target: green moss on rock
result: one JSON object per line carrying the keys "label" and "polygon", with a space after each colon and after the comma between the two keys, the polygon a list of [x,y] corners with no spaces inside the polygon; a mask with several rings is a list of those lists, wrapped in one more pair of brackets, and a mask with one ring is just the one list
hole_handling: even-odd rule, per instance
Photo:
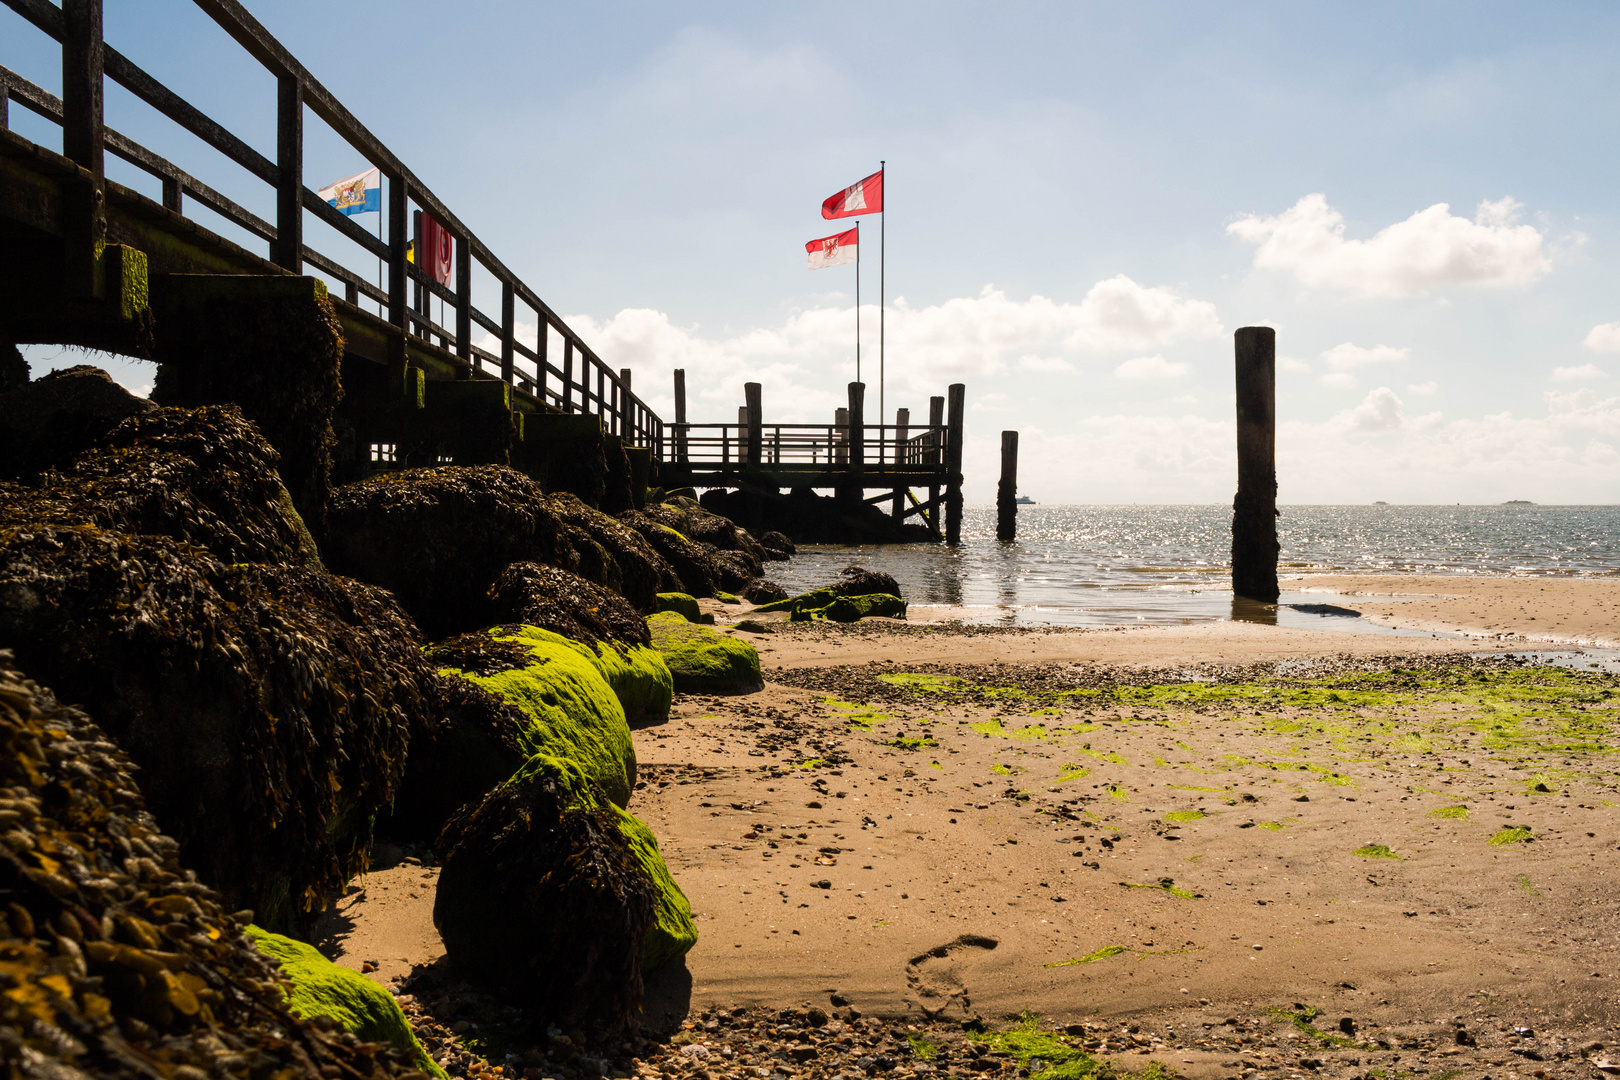
{"label": "green moss on rock", "polygon": [[689,594],[680,592],[663,592],[656,596],[656,612],[677,612],[689,621],[695,623],[701,621],[702,613],[696,598]]}
{"label": "green moss on rock", "polygon": [[[533,723],[519,735],[525,754],[543,753],[576,762],[616,805],[626,805],[635,782],[635,755],[624,707],[602,670],[603,659],[593,649],[537,627],[517,626],[461,636],[430,651],[430,658],[444,665],[440,674],[461,676],[523,712]],[[616,678],[630,688],[636,685],[639,671],[627,661],[613,666]],[[650,662],[640,665],[648,683],[658,678]],[[649,701],[655,701],[656,689],[640,690]]]}
{"label": "green moss on rock", "polygon": [[896,596],[885,594],[872,594],[853,596],[841,596],[821,608],[800,608],[793,610],[791,621],[805,621],[819,619],[826,619],[845,623],[854,622],[869,616],[882,617],[905,618],[907,613],[907,602]]}
{"label": "green moss on rock", "polygon": [[335,964],[309,945],[249,924],[244,932],[260,952],[274,961],[293,986],[286,1000],[291,1011],[305,1019],[326,1015],[364,1042],[383,1042],[412,1057],[420,1070],[444,1079],[447,1075],[428,1055],[415,1036],[397,1002],[383,987],[353,970]]}
{"label": "green moss on rock", "polygon": [[619,830],[629,843],[631,850],[655,888],[653,925],[649,929],[644,943],[642,959],[643,970],[649,972],[682,956],[694,946],[698,937],[689,901],[671,875],[658,847],[657,839],[648,826],[632,814],[614,807]]}
{"label": "green moss on rock", "polygon": [[724,635],[708,627],[692,624],[676,612],[662,612],[647,617],[654,647],[661,653],[673,676],[675,690],[682,692],[749,693],[761,690],[764,686],[757,650],[745,641]]}

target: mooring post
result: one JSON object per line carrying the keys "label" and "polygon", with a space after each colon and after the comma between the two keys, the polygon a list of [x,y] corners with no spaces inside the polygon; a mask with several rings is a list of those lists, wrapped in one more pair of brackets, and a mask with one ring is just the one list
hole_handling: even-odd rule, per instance
{"label": "mooring post", "polygon": [[675,455],[677,462],[688,462],[687,430],[686,385],[684,369],[674,369],[673,376],[674,380],[675,436]]}
{"label": "mooring post", "polygon": [[1232,578],[1234,595],[1274,603],[1279,595],[1277,568],[1280,548],[1276,525],[1275,412],[1275,330],[1269,327],[1242,327],[1235,332],[1235,354],[1238,481],[1232,529]]}
{"label": "mooring post", "polygon": [[835,426],[833,456],[834,463],[840,465],[846,464],[848,459],[848,432],[849,414],[848,409],[842,407],[835,410]]}
{"label": "mooring post", "polygon": [[746,463],[757,466],[761,464],[763,447],[762,432],[762,384],[755,382],[747,382],[745,386],[747,441]]}
{"label": "mooring post", "polygon": [[[898,408],[896,415],[896,428],[892,458],[894,467],[901,468],[908,464],[906,459],[909,430],[909,408]],[[897,486],[894,490],[891,512],[892,519],[897,523],[902,522],[904,517],[904,505],[906,488]]]}
{"label": "mooring post", "polygon": [[951,545],[959,544],[962,512],[962,475],[965,384],[950,384],[948,388],[948,407],[946,461],[947,474],[946,513],[946,542]]}
{"label": "mooring post", "polygon": [[853,470],[864,469],[865,446],[864,435],[864,396],[865,384],[861,382],[851,382],[848,386],[848,401],[849,464]]}
{"label": "mooring post", "polygon": [[1001,541],[1012,541],[1016,539],[1018,431],[1002,431],[1001,436],[1001,468],[997,494],[997,538]]}
{"label": "mooring post", "polygon": [[[945,398],[941,396],[930,396],[928,447],[925,456],[925,463],[936,466],[943,464],[943,443],[939,429],[944,425],[945,411]],[[937,542],[943,538],[941,527],[940,487],[936,484],[930,484],[927,522]]]}

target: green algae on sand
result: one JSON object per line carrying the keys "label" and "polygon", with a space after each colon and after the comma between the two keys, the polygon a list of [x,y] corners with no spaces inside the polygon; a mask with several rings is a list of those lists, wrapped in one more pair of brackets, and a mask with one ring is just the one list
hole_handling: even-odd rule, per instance
{"label": "green algae on sand", "polygon": [[1400,861],[1404,861],[1403,857],[1396,853],[1386,845],[1380,844],[1367,844],[1353,851],[1353,855],[1364,858],[1390,859]]}
{"label": "green algae on sand", "polygon": [[647,620],[654,647],[662,656],[673,676],[675,690],[685,693],[753,693],[764,688],[757,650],[747,642],[692,623],[678,613],[670,611],[650,615]]}
{"label": "green algae on sand", "polygon": [[274,961],[293,986],[286,1000],[291,1011],[306,1019],[327,1016],[364,1042],[383,1042],[411,1056],[419,1069],[442,1080],[447,1076],[420,1045],[395,998],[379,984],[352,970],[331,962],[312,946],[249,924],[243,931],[260,952]]}

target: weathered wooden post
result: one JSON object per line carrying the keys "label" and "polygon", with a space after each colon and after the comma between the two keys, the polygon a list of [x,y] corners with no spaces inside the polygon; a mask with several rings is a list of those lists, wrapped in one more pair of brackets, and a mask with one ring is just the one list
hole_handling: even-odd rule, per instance
{"label": "weathered wooden post", "polygon": [[[898,408],[896,415],[896,429],[894,441],[893,464],[898,469],[908,464],[906,445],[909,433],[909,408]],[[894,491],[891,513],[892,518],[897,525],[904,521],[904,504],[906,488],[897,486]]]}
{"label": "weathered wooden post", "polygon": [[1019,436],[1017,431],[1002,431],[1001,436],[1001,468],[997,494],[997,538],[1001,541],[1012,541],[1016,538],[1017,492],[1017,461]]}
{"label": "weathered wooden post", "polygon": [[97,256],[106,235],[104,175],[103,44],[103,6],[101,0],[64,0],[62,14],[65,33],[62,40],[63,114],[63,155],[91,174],[85,182],[68,181],[63,217],[65,252],[66,291],[71,298],[88,299],[98,295]]}
{"label": "weathered wooden post", "polygon": [[745,420],[747,431],[747,443],[746,462],[750,465],[761,465],[762,458],[762,384],[748,381],[745,385]]}
{"label": "weathered wooden post", "polygon": [[860,382],[851,382],[848,386],[848,420],[849,463],[853,471],[864,468],[865,448],[864,415],[864,396],[865,384]]}
{"label": "weathered wooden post", "polygon": [[[945,409],[945,398],[941,396],[930,396],[928,450],[925,456],[926,463],[933,465],[943,465],[943,447],[939,429],[944,425]],[[927,522],[937,542],[943,538],[941,527],[942,516],[940,502],[940,487],[935,484],[929,486],[928,518]]]}
{"label": "weathered wooden post", "polygon": [[[278,76],[277,132],[276,237],[271,243],[271,261],[295,274],[302,274],[303,231],[302,208],[303,122],[304,99],[302,82],[297,74],[289,72]],[[422,263],[422,247],[418,245],[418,263]]]}
{"label": "weathered wooden post", "polygon": [[630,368],[620,368],[616,396],[618,433],[627,444],[634,443],[634,407],[632,403],[632,373]]}
{"label": "weathered wooden post", "polygon": [[959,544],[962,512],[962,486],[963,434],[965,398],[965,384],[950,384],[948,388],[948,409],[946,455],[946,543],[952,545]]}
{"label": "weathered wooden post", "polygon": [[674,400],[675,416],[674,420],[675,454],[677,462],[684,463],[688,461],[686,391],[685,369],[674,369]]}
{"label": "weathered wooden post", "polygon": [[1276,523],[1275,414],[1275,330],[1269,327],[1242,327],[1235,332],[1235,351],[1238,481],[1232,529],[1232,578],[1234,595],[1271,603],[1279,597],[1277,570],[1279,550]]}

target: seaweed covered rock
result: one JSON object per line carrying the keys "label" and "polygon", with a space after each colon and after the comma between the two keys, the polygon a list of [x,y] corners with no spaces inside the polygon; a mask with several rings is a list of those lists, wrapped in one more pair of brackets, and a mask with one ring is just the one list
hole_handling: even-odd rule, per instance
{"label": "seaweed covered rock", "polygon": [[712,513],[700,505],[696,499],[684,497],[670,497],[662,503],[647,507],[644,512],[655,521],[673,528],[695,543],[706,545],[718,551],[741,552],[754,567],[753,573],[757,575],[760,566],[767,556],[763,546],[744,529],[725,517]]}
{"label": "seaweed covered rock", "polygon": [[673,676],[675,690],[684,693],[753,693],[764,688],[757,650],[747,642],[720,633],[708,627],[691,623],[677,612],[663,612],[649,616],[647,620],[655,648],[661,653]]}
{"label": "seaweed covered rock", "polygon": [[640,611],[652,611],[656,594],[662,589],[681,587],[673,568],[639,533],[622,522],[586,505],[573,495],[556,494],[545,496],[545,505],[561,524],[562,530],[556,563],[585,578],[618,592]]}
{"label": "seaweed covered rock", "polygon": [[618,519],[637,533],[672,566],[680,584],[679,590],[698,597],[712,597],[721,583],[722,574],[715,561],[716,551],[708,546],[695,543],[678,531],[653,519],[641,511],[628,511],[618,515]]}
{"label": "seaweed covered rock", "polygon": [[303,1080],[334,1076],[423,1080],[414,1060],[390,1047],[306,1021],[288,1008],[281,975],[240,932],[238,918],[227,915],[215,894],[179,865],[176,842],[161,833],[145,806],[128,759],[84,713],[58,704],[52,694],[27,680],[0,654],[0,804],[13,822],[0,846],[0,893],[7,903],[0,920],[6,991],[0,994],[0,1051],[15,1075],[66,1078],[101,1076],[131,1080],[180,1076],[241,1076],[248,1061],[257,1075]]}
{"label": "seaweed covered rock", "polygon": [[0,394],[0,478],[33,482],[46,468],[63,468],[128,417],[155,409],[153,403],[132,394],[113,381],[106,371],[92,366],[78,365],[46,374],[34,382],[24,382]]}
{"label": "seaweed covered rock", "polygon": [[649,827],[633,814],[607,803],[604,807],[613,813],[620,832],[629,843],[632,853],[654,887],[653,921],[644,938],[642,956],[643,971],[650,972],[684,955],[695,945],[698,937],[689,901],[672,876],[659,850],[657,839]]}
{"label": "seaweed covered rock", "polygon": [[696,598],[684,592],[665,592],[657,595],[657,611],[661,612],[670,611],[679,613],[690,622],[713,621],[711,616],[706,620]]}
{"label": "seaweed covered rock", "polygon": [[384,1043],[398,1051],[422,1071],[447,1080],[445,1073],[421,1046],[394,997],[379,984],[350,969],[335,964],[310,945],[249,924],[243,932],[256,948],[275,963],[290,984],[286,1003],[293,1013],[307,1020],[326,1016],[365,1043]]}
{"label": "seaweed covered rock", "polygon": [[868,570],[857,566],[850,566],[841,571],[841,579],[832,586],[842,596],[857,596],[875,594],[886,594],[898,597],[902,595],[899,585],[893,577],[885,572]]}
{"label": "seaweed covered rock", "polygon": [[650,639],[643,616],[624,597],[565,569],[531,562],[519,562],[506,567],[489,592],[495,622],[527,624],[549,630],[564,637],[593,646],[603,642],[625,645],[649,645]]}
{"label": "seaweed covered rock", "polygon": [[656,888],[614,814],[592,790],[591,780],[577,762],[537,754],[507,781],[450,820],[441,839],[442,865],[432,914],[451,962],[467,975],[500,986],[550,1021],[610,1030],[630,1028],[640,1004],[646,940],[655,923]]}
{"label": "seaweed covered rock", "polygon": [[79,456],[71,466],[43,475],[31,519],[69,525],[89,523],[124,532],[167,536],[203,547],[224,562],[286,563],[319,569],[320,555],[277,472],[279,456],[235,405],[186,409],[153,407],[133,414],[96,440],[96,447]]}
{"label": "seaweed covered rock", "polygon": [[762,612],[789,612],[791,621],[804,621],[828,619],[840,622],[852,622],[870,616],[906,618],[907,603],[897,595],[885,593],[846,595],[840,592],[838,586],[826,586],[783,600],[761,605],[756,610]]}
{"label": "seaweed covered rock", "polygon": [[554,562],[558,551],[559,525],[538,485],[523,474],[503,466],[441,466],[388,473],[336,489],[328,507],[326,553],[331,569],[390,590],[431,640],[489,625],[494,621],[488,590],[512,562]]}
{"label": "seaweed covered rock", "polygon": [[94,527],[41,524],[0,516],[0,643],[14,647],[22,663],[88,710],[143,769],[142,785],[157,820],[181,843],[184,858],[235,907],[255,907],[260,922],[275,929],[299,927],[365,863],[374,812],[391,799],[402,772],[412,723],[426,715],[432,676],[413,625],[382,590],[299,567],[224,563],[198,548],[166,537],[133,535]]}
{"label": "seaweed covered rock", "polygon": [[759,542],[767,560],[776,561],[785,561],[796,554],[796,548],[792,541],[784,534],[778,531],[771,530],[763,533],[759,538]]}
{"label": "seaweed covered rock", "polygon": [[515,626],[463,635],[433,647],[428,654],[442,674],[463,678],[521,711],[529,721],[519,736],[526,755],[547,754],[574,762],[616,805],[625,806],[635,783],[636,759],[625,711],[600,668],[595,650],[536,627]]}
{"label": "seaweed covered rock", "polygon": [[787,599],[788,595],[785,589],[779,584],[769,579],[759,578],[749,583],[743,592],[743,598],[750,603],[758,605],[772,603]]}

